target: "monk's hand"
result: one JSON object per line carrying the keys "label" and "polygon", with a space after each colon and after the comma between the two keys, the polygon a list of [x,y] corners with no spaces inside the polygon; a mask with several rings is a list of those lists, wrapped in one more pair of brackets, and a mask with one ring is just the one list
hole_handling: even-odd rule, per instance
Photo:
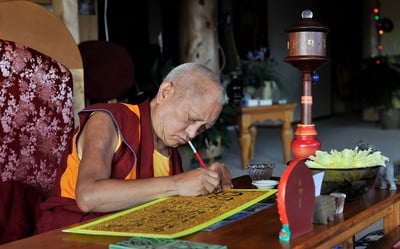
{"label": "monk's hand", "polygon": [[212,171],[217,172],[219,176],[220,180],[220,187],[223,189],[228,189],[233,188],[233,185],[231,179],[232,178],[231,175],[229,168],[224,164],[219,162],[215,162],[209,166],[209,170]]}
{"label": "monk's hand", "polygon": [[217,171],[209,169],[198,168],[188,171],[174,176],[176,181],[177,194],[183,196],[194,196],[210,194],[219,190],[221,185],[220,186],[221,181],[220,174],[222,174]]}

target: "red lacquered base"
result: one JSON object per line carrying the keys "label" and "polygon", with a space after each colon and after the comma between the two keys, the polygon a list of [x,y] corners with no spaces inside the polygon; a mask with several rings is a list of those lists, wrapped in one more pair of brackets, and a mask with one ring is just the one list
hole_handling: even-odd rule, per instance
{"label": "red lacquered base", "polygon": [[315,154],[315,152],[321,148],[321,144],[320,142],[316,137],[317,133],[315,129],[315,125],[313,124],[298,124],[295,133],[295,138],[291,143],[291,149],[293,156],[295,159],[302,158],[307,158],[310,156]]}

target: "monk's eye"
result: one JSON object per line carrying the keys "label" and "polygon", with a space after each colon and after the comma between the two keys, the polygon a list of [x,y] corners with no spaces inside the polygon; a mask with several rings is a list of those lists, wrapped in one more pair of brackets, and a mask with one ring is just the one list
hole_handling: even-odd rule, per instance
{"label": "monk's eye", "polygon": [[195,124],[196,120],[189,118],[188,117],[187,123],[188,125],[192,125]]}
{"label": "monk's eye", "polygon": [[197,132],[200,134],[201,133],[207,129],[208,128],[204,125],[200,126]]}

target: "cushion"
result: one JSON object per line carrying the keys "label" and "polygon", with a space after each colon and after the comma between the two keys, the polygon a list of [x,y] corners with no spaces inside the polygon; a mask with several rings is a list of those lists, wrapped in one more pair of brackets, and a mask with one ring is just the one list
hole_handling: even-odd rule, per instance
{"label": "cushion", "polygon": [[56,170],[60,162],[73,128],[73,108],[72,77],[70,71],[64,66],[53,59],[37,51],[12,41],[0,40],[0,181],[17,180],[36,188],[44,194],[48,194],[52,188],[56,174]]}
{"label": "cushion", "polygon": [[124,47],[116,43],[96,40],[90,40],[82,42],[78,45],[82,58],[84,69],[85,95],[93,103],[104,102],[127,95],[132,87],[134,82],[134,66],[132,58],[128,50]]}

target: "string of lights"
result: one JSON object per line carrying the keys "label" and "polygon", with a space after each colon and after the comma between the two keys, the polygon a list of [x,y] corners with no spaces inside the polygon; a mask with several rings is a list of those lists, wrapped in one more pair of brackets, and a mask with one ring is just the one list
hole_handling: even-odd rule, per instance
{"label": "string of lights", "polygon": [[391,32],[393,29],[393,22],[388,18],[381,17],[381,0],[376,0],[376,2],[375,6],[372,11],[373,12],[373,16],[375,23],[377,38],[377,43],[376,48],[378,52],[378,56],[382,56],[382,53],[384,48],[382,44],[382,38],[386,31],[387,32]]}
{"label": "string of lights", "polygon": [[376,5],[373,9],[373,16],[375,23],[377,35],[377,44],[376,48],[378,52],[378,54],[380,57],[383,49],[382,41],[382,37],[384,33],[382,26],[380,12],[380,0],[376,0]]}

